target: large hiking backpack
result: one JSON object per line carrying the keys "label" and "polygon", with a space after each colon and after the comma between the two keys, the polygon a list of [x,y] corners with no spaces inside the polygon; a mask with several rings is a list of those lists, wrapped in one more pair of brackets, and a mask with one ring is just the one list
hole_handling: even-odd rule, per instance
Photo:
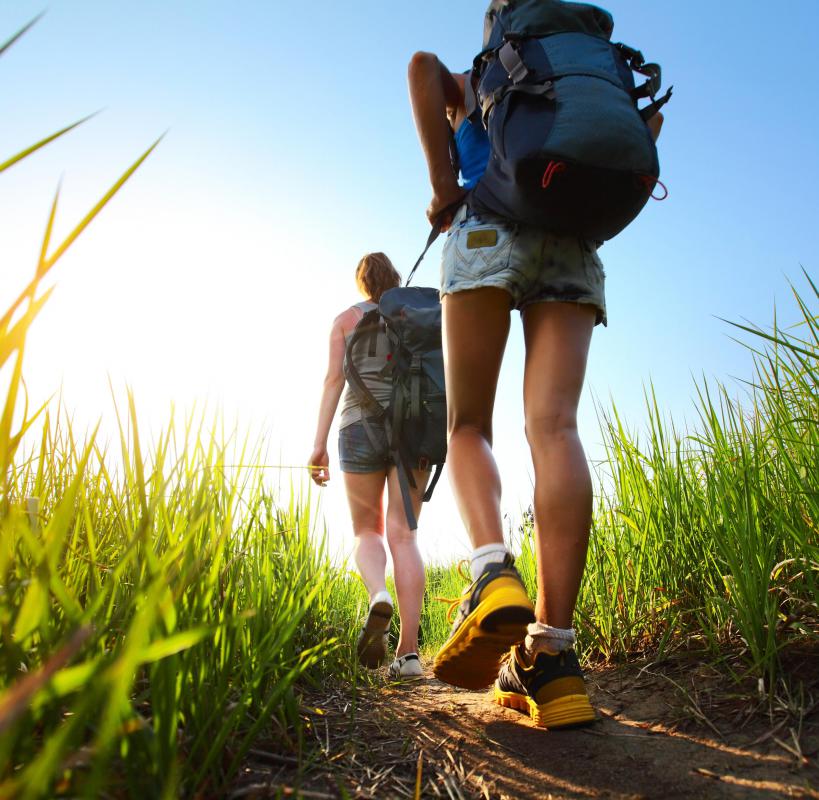
{"label": "large hiking backpack", "polygon": [[[466,80],[466,110],[472,120],[484,122],[492,148],[486,171],[467,200],[474,211],[489,211],[515,221],[599,241],[611,239],[636,217],[653,192],[660,174],[656,148],[646,123],[670,97],[671,90],[656,100],[662,75],[658,65],[645,63],[641,52],[610,41],[614,21],[609,13],[594,6],[557,0],[492,0],[486,18],[483,51],[475,58],[471,80]],[[648,80],[636,88],[632,71],[646,75]],[[650,96],[652,103],[639,110],[638,100]]]}
{"label": "large hiking backpack", "polygon": [[[415,287],[398,287],[383,293],[377,308],[365,313],[348,341],[344,362],[344,374],[363,406],[362,418],[365,430],[375,446],[379,446],[367,421],[367,416],[383,419],[387,434],[391,458],[397,468],[409,529],[417,528],[417,521],[413,512],[409,490],[416,487],[412,470],[435,467],[435,472],[422,500],[429,501],[439,478],[446,455],[446,405],[441,332],[441,308],[437,289]],[[366,386],[354,364],[354,348],[361,346],[373,347],[369,342],[382,331],[386,332],[390,346],[389,365],[392,381],[392,394],[387,409],[381,406]]]}

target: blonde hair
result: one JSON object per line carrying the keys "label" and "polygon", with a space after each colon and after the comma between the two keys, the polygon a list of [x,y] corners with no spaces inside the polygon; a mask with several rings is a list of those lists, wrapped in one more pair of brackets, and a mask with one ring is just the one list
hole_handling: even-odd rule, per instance
{"label": "blonde hair", "polygon": [[360,260],[356,269],[355,277],[358,288],[363,295],[370,298],[375,302],[379,302],[384,292],[401,285],[401,275],[395,268],[389,258],[382,252],[368,253]]}

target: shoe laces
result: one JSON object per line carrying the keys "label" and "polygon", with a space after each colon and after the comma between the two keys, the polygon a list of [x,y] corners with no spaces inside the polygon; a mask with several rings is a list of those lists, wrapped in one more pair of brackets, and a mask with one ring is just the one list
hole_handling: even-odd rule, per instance
{"label": "shoe laces", "polygon": [[[469,597],[470,593],[470,587],[463,594],[456,598],[452,598],[437,596],[433,598],[436,601],[449,604],[446,615],[448,623],[452,623],[458,608],[463,601]],[[471,576],[464,572],[464,566],[469,564],[468,559],[463,559],[458,562],[457,569],[461,578],[471,585],[472,581]]]}

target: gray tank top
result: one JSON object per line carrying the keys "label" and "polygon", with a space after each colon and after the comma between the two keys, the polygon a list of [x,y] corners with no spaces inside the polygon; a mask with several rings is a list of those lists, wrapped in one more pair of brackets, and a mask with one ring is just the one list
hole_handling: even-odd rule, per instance
{"label": "gray tank top", "polygon": [[[383,407],[388,405],[392,388],[392,383],[388,368],[389,343],[385,332],[381,330],[372,341],[366,336],[357,343],[352,354],[353,364],[361,376],[365,385]],[[339,423],[339,430],[362,419],[362,407],[358,396],[348,383],[343,397]],[[374,302],[362,301],[353,306],[365,313],[378,307]],[[345,337],[348,343],[352,332]]]}

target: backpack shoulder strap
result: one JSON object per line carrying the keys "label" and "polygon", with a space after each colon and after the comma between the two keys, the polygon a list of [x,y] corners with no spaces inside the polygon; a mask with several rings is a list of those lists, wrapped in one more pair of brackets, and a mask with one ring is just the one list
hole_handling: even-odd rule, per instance
{"label": "backpack shoulder strap", "polygon": [[468,193],[456,201],[442,210],[433,223],[432,228],[425,246],[410,272],[404,285],[409,286],[411,280],[426,254],[429,249],[440,235],[444,219],[449,213],[452,217],[462,205],[467,202],[469,195]]}
{"label": "backpack shoulder strap", "polygon": [[344,374],[350,385],[358,396],[363,405],[367,407],[369,413],[374,416],[383,417],[386,413],[364,382],[354,363],[353,351],[357,343],[365,336],[371,336],[380,324],[380,311],[376,308],[365,313],[357,325],[346,346],[343,367]]}

